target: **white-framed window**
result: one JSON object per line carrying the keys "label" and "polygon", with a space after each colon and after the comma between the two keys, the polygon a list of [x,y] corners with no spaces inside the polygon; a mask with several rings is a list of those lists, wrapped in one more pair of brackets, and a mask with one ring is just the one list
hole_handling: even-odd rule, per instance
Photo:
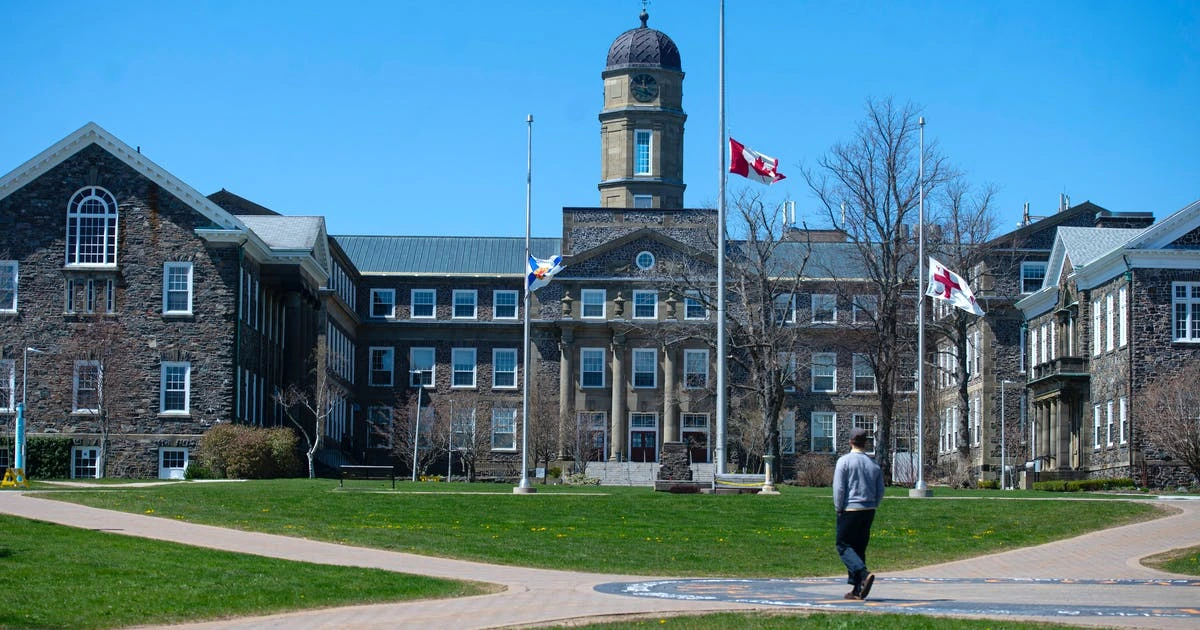
{"label": "white-framed window", "polygon": [[1031,326],[1029,329],[1029,346],[1031,361],[1031,365],[1037,365],[1040,363],[1038,349],[1039,328],[1036,326]]}
{"label": "white-framed window", "polygon": [[812,452],[823,453],[834,453],[834,440],[836,425],[836,412],[814,411],[810,417],[810,439]]}
{"label": "white-framed window", "polygon": [[409,386],[414,387],[432,387],[435,382],[436,369],[434,348],[428,347],[414,347],[409,350],[410,370]]}
{"label": "white-framed window", "polygon": [[1032,293],[1041,289],[1047,270],[1047,262],[1043,261],[1026,261],[1021,263],[1021,294],[1027,294]]}
{"label": "white-framed window", "polygon": [[100,361],[82,360],[77,360],[74,365],[73,386],[73,413],[95,413],[100,410],[102,381],[103,377],[102,368]]}
{"label": "white-framed window", "polygon": [[1050,361],[1054,358],[1051,353],[1051,335],[1052,327],[1050,323],[1046,322],[1041,325],[1040,338],[1040,362],[1045,363]]}
{"label": "white-framed window", "polygon": [[811,297],[811,321],[814,323],[836,323],[837,319],[837,296],[833,294],[813,294]]}
{"label": "white-framed window", "polygon": [[969,367],[971,377],[978,377],[982,375],[982,357],[983,353],[982,330],[976,329],[969,337],[969,342],[973,350],[970,356]]}
{"label": "white-framed window", "polygon": [[517,410],[513,408],[492,408],[492,433],[491,448],[495,451],[516,451],[516,422]]}
{"label": "white-framed window", "polygon": [[971,442],[973,446],[980,446],[982,438],[982,404],[981,397],[977,395],[969,403]]}
{"label": "white-framed window", "polygon": [[395,318],[395,289],[378,289],[370,289],[371,318]]}
{"label": "white-framed window", "polygon": [[1128,340],[1128,304],[1127,287],[1121,286],[1118,291],[1118,314],[1116,323],[1118,330],[1118,342],[1120,347],[1126,347]]}
{"label": "white-framed window", "polygon": [[411,318],[416,319],[431,319],[436,317],[436,290],[432,289],[412,289],[410,293],[411,305]]}
{"label": "white-framed window", "polygon": [[684,297],[684,314],[686,320],[707,320],[709,316],[708,311],[701,299],[699,292],[694,290],[688,290]]}
{"label": "white-framed window", "polygon": [[393,425],[393,409],[389,406],[370,406],[367,410],[367,449],[390,449],[392,445]]}
{"label": "white-framed window", "polygon": [[74,446],[72,449],[72,457],[71,478],[99,478],[100,466],[100,451],[99,447],[89,446]]}
{"label": "white-framed window", "polygon": [[88,186],[75,193],[68,204],[66,239],[66,266],[95,266],[116,267],[118,237],[118,205],[113,195],[102,187]]}
{"label": "white-framed window", "polygon": [[657,310],[658,296],[657,291],[645,290],[633,290],[634,311],[633,315],[635,319],[657,319]]}
{"label": "white-framed window", "polygon": [[193,263],[189,262],[165,262],[163,269],[163,315],[190,315],[192,310]]}
{"label": "white-framed window", "polygon": [[657,364],[657,353],[655,348],[636,348],[632,350],[633,368],[633,388],[656,388]]}
{"label": "white-framed window", "polygon": [[474,388],[476,384],[476,348],[452,348],[451,352],[452,374],[452,387],[461,388]]}
{"label": "white-framed window", "polygon": [[708,387],[708,372],[708,349],[684,349],[684,389],[702,389]]}
{"label": "white-framed window", "polygon": [[873,322],[877,316],[878,310],[878,296],[872,295],[859,294],[854,296],[853,300],[852,317],[853,324],[869,324]]}
{"label": "white-framed window", "polygon": [[792,410],[786,410],[781,414],[780,423],[780,450],[783,455],[795,454],[796,450],[796,413],[794,409]]}
{"label": "white-framed window", "polygon": [[877,429],[877,415],[869,413],[854,413],[852,416],[852,429],[864,429],[867,433],[867,444],[864,450],[872,454],[875,450],[875,437]]}
{"label": "white-framed window", "polygon": [[874,372],[868,356],[864,354],[853,354],[853,374],[854,378],[853,387],[854,391],[859,392],[874,392],[876,389],[876,381]]}
{"label": "white-framed window", "polygon": [[0,412],[15,412],[15,360],[11,359],[0,359]]}
{"label": "white-framed window", "polygon": [[837,391],[836,374],[836,353],[813,353],[811,361],[812,392],[833,392]]}
{"label": "white-framed window", "polygon": [[1101,434],[1102,430],[1101,417],[1101,404],[1095,404],[1093,410],[1093,424],[1094,434],[1093,447],[1098,450],[1101,446]]}
{"label": "white-framed window", "polygon": [[1115,334],[1114,325],[1115,311],[1114,296],[1111,292],[1105,295],[1105,314],[1106,328],[1105,326],[1106,340],[1105,347],[1106,351],[1112,351],[1115,346]]}
{"label": "white-framed window", "polygon": [[16,312],[18,304],[18,294],[19,262],[12,260],[0,261],[0,312],[9,313]]}
{"label": "white-framed window", "polygon": [[1128,402],[1127,397],[1123,396],[1119,398],[1119,439],[1121,444],[1127,444],[1129,436],[1128,429]]}
{"label": "white-framed window", "polygon": [[635,255],[635,264],[639,270],[646,271],[653,269],[656,261],[654,254],[649,251],[644,250]]}
{"label": "white-framed window", "polygon": [[1027,349],[1026,345],[1028,332],[1026,325],[1023,324],[1020,328],[1019,335],[1019,343],[1020,351],[1018,373],[1023,374],[1026,372],[1027,355]]}
{"label": "white-framed window", "polygon": [[915,356],[908,354],[902,354],[899,358],[898,368],[896,374],[896,391],[905,393],[916,392],[918,376]]}
{"label": "white-framed window", "polygon": [[394,347],[369,347],[369,386],[392,386],[394,382]]}
{"label": "white-framed window", "polygon": [[793,352],[780,352],[777,358],[780,371],[780,379],[786,392],[792,392],[796,391],[796,384],[798,364],[797,353]]}
{"label": "white-framed window", "polygon": [[581,317],[587,319],[605,319],[606,290],[602,289],[581,289]]}
{"label": "white-framed window", "polygon": [[1173,341],[1182,342],[1200,342],[1200,282],[1173,282],[1172,287],[1172,299]]}
{"label": "white-framed window", "polygon": [[158,476],[159,479],[184,479],[189,459],[189,453],[187,448],[172,448],[164,447],[159,449]]}
{"label": "white-framed window", "polygon": [[160,414],[186,414],[190,412],[190,362],[163,362],[161,366],[160,383]]}
{"label": "white-framed window", "polygon": [[518,292],[513,290],[493,290],[493,319],[517,319],[518,315]]}
{"label": "white-framed window", "polygon": [[580,388],[605,388],[605,350],[601,348],[580,348]]}
{"label": "white-framed window", "polygon": [[1108,400],[1106,403],[1106,445],[1109,447],[1113,446],[1114,442],[1115,417],[1114,416],[1114,404],[1112,400]]}
{"label": "white-framed window", "polygon": [[636,129],[634,132],[634,175],[652,175],[652,153],[653,149],[652,142],[652,131],[647,129]]}
{"label": "white-framed window", "polygon": [[653,208],[653,195],[648,195],[636,194],[633,198],[634,203],[633,208]]}
{"label": "white-framed window", "polygon": [[495,348],[493,352],[493,388],[500,389],[515,389],[517,385],[517,348]]}
{"label": "white-framed window", "polygon": [[1101,327],[1102,321],[1102,302],[1099,298],[1092,301],[1092,325],[1093,356],[1099,356],[1102,351],[1102,344],[1103,340]]}
{"label": "white-framed window", "polygon": [[795,301],[793,293],[776,295],[773,299],[774,320],[777,324],[792,323],[796,321]]}
{"label": "white-framed window", "polygon": [[453,310],[452,318],[457,319],[477,319],[477,310],[478,292],[475,290],[459,290],[457,289],[452,291]]}
{"label": "white-framed window", "polygon": [[450,420],[451,424],[451,440],[450,449],[460,451],[467,451],[474,450],[476,431],[476,408],[467,406],[454,407]]}

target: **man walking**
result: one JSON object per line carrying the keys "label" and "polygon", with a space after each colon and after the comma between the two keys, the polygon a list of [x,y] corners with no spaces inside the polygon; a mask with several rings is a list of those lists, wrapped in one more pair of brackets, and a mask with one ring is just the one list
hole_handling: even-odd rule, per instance
{"label": "man walking", "polygon": [[836,464],[833,482],[833,501],[837,513],[836,532],[836,549],[848,572],[848,582],[854,588],[845,595],[845,599],[861,600],[867,598],[876,577],[866,568],[866,550],[876,509],[883,497],[884,485],[881,469],[865,450],[868,435],[865,429],[856,428],[851,431],[849,444],[852,450],[839,458]]}

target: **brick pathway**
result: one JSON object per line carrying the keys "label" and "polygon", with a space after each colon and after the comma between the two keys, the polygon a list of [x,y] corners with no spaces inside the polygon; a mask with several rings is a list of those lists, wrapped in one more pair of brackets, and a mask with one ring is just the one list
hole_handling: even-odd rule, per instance
{"label": "brick pathway", "polygon": [[[1180,629],[1200,627],[1200,581],[1168,582],[1173,576],[1140,566],[1139,558],[1170,549],[1200,545],[1200,501],[1161,501],[1179,512],[1168,517],[1089,534],[1071,540],[880,576],[868,602],[846,602],[839,599],[846,587],[838,579],[758,580],[729,580],[722,589],[710,580],[673,580],[693,592],[703,586],[709,599],[619,594],[623,585],[656,584],[672,580],[660,577],[583,573],[501,566],[412,555],[219,528],[141,515],[101,510],[13,492],[0,492],[0,512],[55,523],[298,561],[368,567],[440,577],[491,582],[505,586],[501,593],[476,597],[348,607],[186,625],[190,628],[486,628],[549,623],[578,618],[668,614],[720,610],[778,609],[783,606],[1031,619],[1107,627]],[[755,597],[755,588],[778,595],[782,587],[784,598]]]}

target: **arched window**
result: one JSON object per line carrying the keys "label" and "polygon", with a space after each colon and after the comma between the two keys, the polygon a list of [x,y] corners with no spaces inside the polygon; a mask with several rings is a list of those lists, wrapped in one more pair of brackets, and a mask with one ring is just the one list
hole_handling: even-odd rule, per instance
{"label": "arched window", "polygon": [[102,187],[89,186],[77,191],[68,204],[66,241],[66,265],[115,266],[117,253],[118,207],[113,195]]}

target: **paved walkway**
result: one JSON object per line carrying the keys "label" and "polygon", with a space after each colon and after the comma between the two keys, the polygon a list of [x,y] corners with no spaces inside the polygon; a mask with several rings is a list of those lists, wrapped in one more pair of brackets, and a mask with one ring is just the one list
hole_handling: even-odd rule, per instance
{"label": "paved walkway", "polygon": [[847,586],[837,578],[781,580],[695,579],[582,573],[492,565],[391,552],[205,526],[161,518],[96,509],[15,492],[0,492],[0,512],[49,522],[232,551],[300,561],[376,568],[440,577],[490,582],[505,586],[504,592],[476,597],[348,607],[192,624],[187,628],[422,628],[492,628],[561,622],[574,619],[758,609],[779,610],[785,607],[1029,619],[1105,627],[1181,629],[1200,627],[1200,581],[1141,567],[1139,559],[1165,550],[1200,545],[1200,501],[1160,501],[1177,511],[1169,517],[1088,534],[1072,540],[880,576],[868,602],[848,602],[839,598]]}

